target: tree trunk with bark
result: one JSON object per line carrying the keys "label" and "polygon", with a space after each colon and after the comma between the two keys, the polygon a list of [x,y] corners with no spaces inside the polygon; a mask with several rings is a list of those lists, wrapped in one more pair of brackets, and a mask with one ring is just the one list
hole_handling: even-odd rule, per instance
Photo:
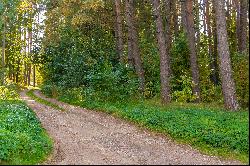
{"label": "tree trunk with bark", "polygon": [[187,35],[188,43],[190,54],[190,62],[191,68],[192,78],[194,85],[192,90],[194,95],[198,96],[197,97],[195,101],[196,102],[200,102],[200,97],[199,78],[199,71],[197,61],[197,57],[195,43],[195,35],[193,11],[193,1],[191,0],[186,0],[184,3],[184,7],[183,5],[185,12],[184,10],[185,15],[184,16],[186,21],[185,22],[184,28]]}
{"label": "tree trunk with bark", "polygon": [[213,50],[212,41],[212,35],[210,15],[210,10],[209,6],[210,2],[209,0],[205,0],[205,5],[204,3],[205,9],[205,19],[208,38],[208,52],[210,60],[211,76],[210,74],[211,81],[215,84],[213,85],[217,85],[219,81],[218,82],[217,73],[216,75],[217,71],[216,62],[216,57],[213,53],[212,48]]}
{"label": "tree trunk with bark", "polygon": [[3,76],[2,81],[2,85],[4,85],[5,81],[5,70],[4,72],[5,64],[5,54],[6,40],[6,19],[4,14],[3,19],[3,30],[2,45],[2,70],[3,68],[2,74],[2,78]]}
{"label": "tree trunk with bark", "polygon": [[139,78],[140,84],[140,90],[143,91],[144,91],[145,85],[145,79],[143,65],[142,60],[140,54],[139,45],[138,34],[136,26],[135,13],[134,7],[135,1],[133,0],[127,0],[125,1],[126,5],[126,14],[128,30],[128,59],[129,63],[133,65]]}
{"label": "tree trunk with bark", "polygon": [[[32,29],[29,29],[28,36],[28,55],[31,60],[32,57]],[[28,66],[28,86],[32,85],[31,84],[31,65],[33,64],[29,63]]]}
{"label": "tree trunk with bark", "polygon": [[218,51],[220,63],[220,72],[222,84],[222,88],[225,106],[228,109],[233,110],[237,110],[239,107],[236,96],[235,84],[233,79],[232,72],[230,56],[229,49],[227,32],[226,21],[224,6],[224,1],[222,0],[214,0],[214,5],[216,16],[216,20],[218,47]]}
{"label": "tree trunk with bark", "polygon": [[196,48],[196,52],[198,55],[200,48],[200,19],[199,15],[200,15],[199,11],[200,9],[200,5],[199,0],[195,0],[193,5],[195,6],[194,14],[192,15],[196,16],[194,18],[194,25],[195,29],[194,27],[195,37]]}
{"label": "tree trunk with bark", "polygon": [[248,45],[247,41],[248,31],[247,33],[248,28],[247,17],[248,17],[247,15],[248,7],[247,9],[248,4],[247,0],[240,0],[240,21],[239,34],[239,38],[240,42],[239,43],[239,50],[241,53],[246,52],[247,52],[247,43]]}
{"label": "tree trunk with bark", "polygon": [[172,8],[171,7],[173,15],[172,18],[173,16],[173,21],[174,31],[175,37],[177,37],[179,32],[178,16],[178,14],[177,1],[175,0],[171,0]]}
{"label": "tree trunk with bark", "polygon": [[20,65],[20,59],[18,59],[17,66],[16,80],[16,83],[19,83],[19,79]]}
{"label": "tree trunk with bark", "polygon": [[115,17],[116,15],[115,24],[116,40],[116,48],[119,56],[120,62],[122,62],[123,48],[123,39],[122,24],[121,7],[121,0],[116,0],[114,1],[115,11]]}
{"label": "tree trunk with bark", "polygon": [[156,31],[158,47],[160,55],[160,71],[161,89],[161,93],[162,103],[165,104],[169,103],[171,99],[170,96],[170,58],[167,49],[164,31],[163,20],[161,16],[160,0],[152,0],[153,8],[153,14],[155,18],[156,24]]}
{"label": "tree trunk with bark", "polygon": [[202,8],[203,7],[202,9],[203,13],[203,18],[202,16],[203,20],[202,19],[203,23],[203,31],[204,35],[206,35],[208,30],[207,29],[207,24],[206,15],[207,5],[205,4],[208,4],[208,0],[203,0]]}
{"label": "tree trunk with bark", "polygon": [[[165,6],[166,22],[165,29],[166,35],[165,33],[166,39],[165,37],[166,43],[166,47],[167,55],[170,55],[170,51],[172,43],[172,33],[171,31],[172,23],[171,19],[173,15],[173,5],[171,0],[164,0]],[[170,75],[172,75],[172,71],[170,66],[169,69]],[[170,60],[170,57],[169,58]]]}
{"label": "tree trunk with bark", "polygon": [[183,30],[185,31],[185,27],[187,27],[187,18],[186,20],[187,16],[186,18],[186,12],[185,1],[181,1],[181,22]]}
{"label": "tree trunk with bark", "polygon": [[233,2],[235,9],[236,7],[236,14],[237,12],[236,17],[236,30],[237,44],[237,51],[239,51],[240,43],[240,4],[239,0],[235,0],[233,1],[234,3]]}
{"label": "tree trunk with bark", "polygon": [[[27,40],[26,29],[24,26],[24,57],[27,58]],[[24,84],[26,87],[27,83],[27,64],[25,60],[24,62]]]}
{"label": "tree trunk with bark", "polygon": [[36,69],[34,63],[33,65],[33,87],[37,86],[36,85]]}

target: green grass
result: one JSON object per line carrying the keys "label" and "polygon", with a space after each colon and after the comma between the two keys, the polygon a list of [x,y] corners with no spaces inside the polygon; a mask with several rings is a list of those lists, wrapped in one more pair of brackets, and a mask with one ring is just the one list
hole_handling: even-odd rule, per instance
{"label": "green grass", "polygon": [[34,94],[34,90],[32,90],[34,89],[30,90],[26,93],[28,97],[29,96],[30,97],[37,102],[38,102],[45,105],[49,106],[57,110],[65,111],[66,110],[62,108],[55,104],[43,99],[38,97]]}
{"label": "green grass", "polygon": [[34,112],[29,108],[28,108],[26,104],[20,101],[16,100],[0,100],[0,165],[4,164],[15,165],[37,164],[45,160],[52,151],[53,142],[49,137],[46,132],[42,127],[40,122],[36,117]]}
{"label": "green grass", "polygon": [[235,159],[239,160],[245,163],[249,163],[249,117],[248,119],[249,112],[244,110],[237,112],[230,112],[223,109],[218,105],[194,104],[187,104],[173,103],[167,106],[163,106],[157,101],[149,100],[145,101],[117,102],[94,102],[96,101],[80,102],[72,99],[70,95],[64,94],[58,98],[60,100],[72,104],[81,106],[87,108],[106,112],[118,117],[125,119],[138,125],[141,127],[145,127],[158,133],[162,133],[175,139],[177,142],[189,144],[198,149],[205,154],[221,156],[222,158]]}

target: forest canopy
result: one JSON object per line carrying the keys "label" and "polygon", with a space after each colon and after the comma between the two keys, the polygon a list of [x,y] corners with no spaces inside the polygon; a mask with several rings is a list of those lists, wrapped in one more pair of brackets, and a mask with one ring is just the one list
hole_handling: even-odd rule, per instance
{"label": "forest canopy", "polygon": [[191,103],[212,103],[223,104],[228,110],[237,110],[241,108],[247,108],[249,104],[249,21],[248,0],[242,0],[138,0],[14,0],[0,0],[1,55],[1,85],[10,82],[26,86],[41,86],[44,91],[52,95],[68,92],[71,96],[84,101],[120,101],[158,98],[161,99],[161,103],[166,105],[172,102]]}

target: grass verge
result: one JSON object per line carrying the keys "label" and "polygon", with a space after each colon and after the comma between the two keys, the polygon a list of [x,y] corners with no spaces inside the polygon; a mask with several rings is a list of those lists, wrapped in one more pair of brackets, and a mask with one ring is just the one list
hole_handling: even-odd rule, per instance
{"label": "grass verge", "polygon": [[41,162],[45,160],[52,151],[53,143],[46,132],[42,127],[39,121],[36,117],[34,112],[26,106],[26,104],[18,100],[0,100],[0,165],[6,164],[11,165],[21,165],[36,164]]}
{"label": "grass verge", "polygon": [[170,136],[180,143],[184,143],[189,144],[206,154],[219,156],[225,159],[237,159],[244,163],[249,163],[249,112],[242,110],[238,112],[230,112],[218,107],[205,107],[204,104],[200,105],[194,104],[187,104],[181,105],[177,103],[174,103],[167,106],[162,106],[158,104],[154,104],[149,101],[127,102],[113,102],[77,101],[65,93],[57,98],[64,102],[65,102],[87,108],[106,112],[115,116],[125,119],[138,125],[141,127],[145,127],[153,131]]}
{"label": "grass verge", "polygon": [[34,94],[34,90],[32,90],[34,89],[30,90],[26,93],[28,97],[29,96],[30,97],[37,102],[38,102],[45,105],[49,106],[57,110],[65,111],[66,110],[62,108],[55,104],[43,99],[38,97]]}

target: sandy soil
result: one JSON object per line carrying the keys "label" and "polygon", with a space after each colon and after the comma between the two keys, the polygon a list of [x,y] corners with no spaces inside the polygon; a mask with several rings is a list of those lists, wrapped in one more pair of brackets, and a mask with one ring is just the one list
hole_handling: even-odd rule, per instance
{"label": "sandy soil", "polygon": [[66,165],[73,165],[78,164],[86,165],[90,164],[101,165],[111,165],[116,164],[129,165],[133,164],[140,165],[195,165],[237,165],[242,164],[238,161],[222,160],[217,157],[205,155],[187,145],[181,145],[176,143],[167,137],[143,130],[129,123],[102,112],[93,111],[81,108],[60,102],[54,99],[47,98],[38,91],[34,91],[36,95],[49,101],[57,104],[66,110],[65,112],[60,111],[36,102],[28,97],[23,90],[21,93],[21,98],[27,103],[29,107],[33,109],[40,120],[43,126],[54,141],[54,148],[53,153],[46,162],[41,164]]}

